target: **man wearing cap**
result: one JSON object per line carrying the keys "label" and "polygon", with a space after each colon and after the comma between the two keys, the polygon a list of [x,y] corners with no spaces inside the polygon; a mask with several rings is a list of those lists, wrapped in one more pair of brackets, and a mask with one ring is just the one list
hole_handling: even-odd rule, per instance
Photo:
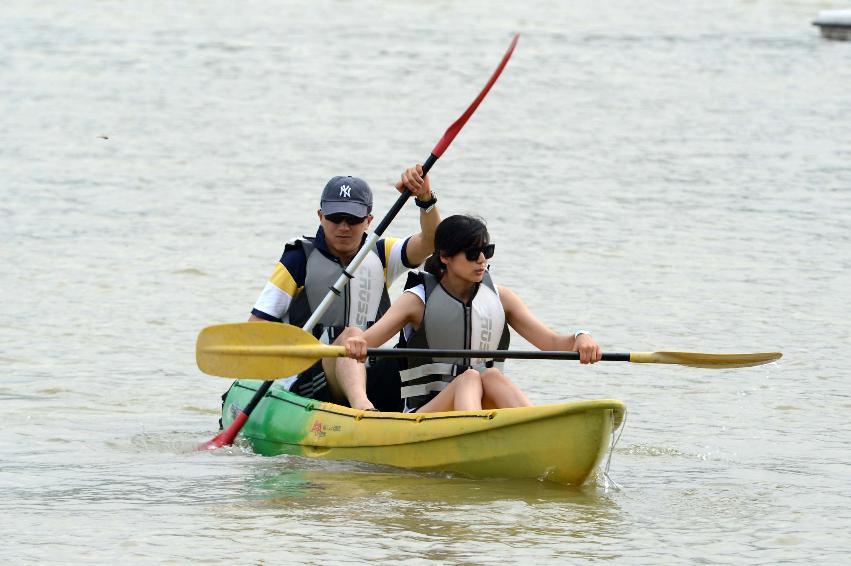
{"label": "man wearing cap", "polygon": [[[318,214],[320,225],[314,237],[297,238],[287,243],[284,252],[254,306],[249,320],[281,322],[302,327],[338,278],[342,269],[353,259],[366,239],[365,233],[373,218],[371,211],[373,202],[371,189],[363,179],[350,176],[337,176],[329,180],[322,193]],[[401,192],[406,186],[414,196],[420,213],[420,233],[401,239],[386,237],[378,240],[355,272],[354,276],[314,328],[314,334],[325,343],[339,343],[348,336],[347,327],[354,326],[364,330],[378,319],[390,306],[388,288],[399,275],[420,265],[433,252],[434,232],[440,220],[428,179],[423,177],[421,164],[404,171],[395,187]],[[368,366],[366,378],[353,359],[341,358],[316,364],[299,375],[277,380],[277,384],[305,397],[348,405],[356,409],[399,410],[399,377],[393,360],[381,359]]]}

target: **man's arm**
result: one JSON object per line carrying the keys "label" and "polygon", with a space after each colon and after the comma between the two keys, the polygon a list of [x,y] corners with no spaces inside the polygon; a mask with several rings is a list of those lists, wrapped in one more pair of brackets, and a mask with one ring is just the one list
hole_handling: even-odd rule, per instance
{"label": "man's arm", "polygon": [[247,321],[260,321],[281,322],[286,316],[293,299],[302,291],[305,278],[306,257],[302,248],[288,245],[282,256],[265,285],[253,308]]}
{"label": "man's arm", "polygon": [[[414,266],[422,264],[425,260],[434,251],[434,236],[436,228],[440,221],[440,216],[436,206],[427,212],[421,208],[417,207],[420,214],[420,233],[414,235],[409,238],[405,250],[407,258],[409,264]],[[419,202],[426,202],[432,199],[429,177],[422,177],[422,166],[418,163],[416,166],[408,169],[402,174],[400,181],[396,183],[396,188],[401,192],[406,186]]]}

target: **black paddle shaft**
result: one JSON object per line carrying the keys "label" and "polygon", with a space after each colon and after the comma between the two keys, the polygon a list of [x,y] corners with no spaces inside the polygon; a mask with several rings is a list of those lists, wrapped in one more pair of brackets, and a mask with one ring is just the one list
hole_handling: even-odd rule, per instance
{"label": "black paddle shaft", "polygon": [[[581,355],[577,352],[561,351],[514,351],[472,350],[458,349],[454,350],[403,348],[393,348],[389,349],[367,349],[367,356],[395,358],[414,357],[441,358],[445,357],[452,358],[525,359],[579,360]],[[603,353],[600,361],[630,361],[630,353]]]}
{"label": "black paddle shaft", "polygon": [[[373,231],[377,235],[382,235],[386,229],[404,205],[411,194],[410,190],[406,187],[392,207]],[[423,171],[422,175],[424,178],[438,158],[433,155],[435,154],[430,154],[422,167]]]}

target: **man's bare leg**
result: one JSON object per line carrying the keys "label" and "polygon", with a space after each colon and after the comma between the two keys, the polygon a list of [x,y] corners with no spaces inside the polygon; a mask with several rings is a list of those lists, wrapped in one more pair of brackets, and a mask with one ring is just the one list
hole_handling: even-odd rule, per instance
{"label": "man's bare leg", "polygon": [[[364,364],[347,357],[339,358],[324,358],[322,362],[328,385],[333,399],[338,402],[346,400],[351,408],[360,410],[375,409],[372,403],[368,398],[366,392],[366,369]],[[359,327],[348,327],[334,340],[334,345],[341,345],[346,339],[364,333]]]}

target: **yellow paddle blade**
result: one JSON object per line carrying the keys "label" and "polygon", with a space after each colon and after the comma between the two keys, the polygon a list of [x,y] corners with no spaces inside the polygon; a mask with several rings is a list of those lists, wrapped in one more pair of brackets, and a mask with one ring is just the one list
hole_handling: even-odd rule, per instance
{"label": "yellow paddle blade", "polygon": [[199,369],[205,373],[221,377],[272,380],[297,374],[307,369],[323,357],[345,357],[345,348],[322,344],[314,336],[300,328],[291,325],[267,322],[245,322],[239,323],[215,325],[204,328],[199,334],[196,346],[196,359]]}
{"label": "yellow paddle blade", "polygon": [[693,352],[631,352],[629,361],[635,363],[649,363],[672,364],[704,368],[727,368],[746,367],[760,365],[775,361],[783,355],[779,352],[771,352],[732,354],[701,353]]}

